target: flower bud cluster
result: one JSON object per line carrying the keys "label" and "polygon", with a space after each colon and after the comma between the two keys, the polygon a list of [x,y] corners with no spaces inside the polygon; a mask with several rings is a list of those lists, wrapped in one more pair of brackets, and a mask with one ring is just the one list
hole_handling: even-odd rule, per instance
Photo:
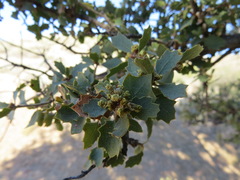
{"label": "flower bud cluster", "polygon": [[104,87],[108,90],[108,95],[107,93],[106,97],[102,97],[98,103],[99,106],[109,110],[110,111],[115,111],[115,113],[119,116],[121,116],[132,111],[136,112],[140,112],[142,108],[141,106],[133,103],[129,101],[129,97],[130,95],[129,91],[124,90],[122,85],[114,85],[109,83]]}

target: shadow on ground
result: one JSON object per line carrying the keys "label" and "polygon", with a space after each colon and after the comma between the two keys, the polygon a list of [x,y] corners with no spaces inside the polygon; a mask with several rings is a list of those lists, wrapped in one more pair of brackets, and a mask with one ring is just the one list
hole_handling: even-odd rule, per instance
{"label": "shadow on ground", "polygon": [[[185,179],[204,180],[233,180],[240,179],[239,164],[236,148],[229,144],[219,144],[215,139],[215,135],[205,129],[204,131],[193,129],[185,125],[180,121],[174,121],[170,126],[163,123],[156,124],[153,130],[153,135],[145,147],[144,156],[140,165],[130,169],[122,167],[114,168],[105,168],[95,169],[83,179],[114,180],[158,180],[162,178],[185,180]],[[22,149],[16,151],[12,157],[6,160],[0,161],[0,180],[61,180],[66,177],[71,176],[78,175],[81,171],[87,159],[88,152],[83,150],[80,136],[70,136],[68,131],[52,135],[58,137],[60,141],[51,142],[51,131],[55,131],[50,129],[46,133],[41,131],[36,139]],[[16,144],[18,143],[16,137]]]}

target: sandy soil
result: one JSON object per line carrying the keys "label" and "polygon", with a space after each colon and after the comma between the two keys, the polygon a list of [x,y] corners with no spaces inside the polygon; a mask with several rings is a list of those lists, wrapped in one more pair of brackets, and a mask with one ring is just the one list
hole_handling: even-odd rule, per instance
{"label": "sandy soil", "polygon": [[[141,164],[132,168],[116,167],[118,168],[103,168],[95,169],[83,179],[116,180],[166,180],[164,179],[173,180],[177,179],[182,180],[234,180],[240,179],[240,166],[237,151],[233,145],[226,143],[222,144],[216,141],[215,128],[203,126],[193,127],[189,127],[179,120],[175,120],[169,125],[162,123],[157,123],[154,127],[152,136],[145,147],[144,156]],[[0,144],[0,180],[61,180],[66,177],[80,174],[88,157],[88,151],[83,149],[83,145],[81,141],[81,135],[77,135],[71,136],[68,127],[62,132],[55,131],[55,127],[45,128],[40,128],[24,129],[31,114],[22,110],[17,112],[16,116],[21,117],[10,126],[6,135]],[[6,125],[6,121],[1,121],[1,135]],[[144,136],[139,137],[144,140]]]}

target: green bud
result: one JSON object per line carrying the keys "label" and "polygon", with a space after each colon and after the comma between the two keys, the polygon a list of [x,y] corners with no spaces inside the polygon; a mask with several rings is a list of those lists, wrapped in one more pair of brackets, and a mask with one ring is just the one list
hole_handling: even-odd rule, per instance
{"label": "green bud", "polygon": [[121,105],[125,106],[128,102],[126,98],[124,98],[120,101],[120,105]]}
{"label": "green bud", "polygon": [[112,85],[111,84],[107,84],[105,87],[107,90],[112,91],[113,89]]}
{"label": "green bud", "polygon": [[117,94],[121,94],[122,93],[122,89],[120,88],[116,88],[115,90],[114,88],[114,93]]}
{"label": "green bud", "polygon": [[129,91],[125,91],[123,94],[124,97],[129,97],[130,95]]}
{"label": "green bud", "polygon": [[120,98],[119,94],[114,94],[112,95],[111,96],[111,100],[114,102],[120,101],[121,100],[121,96]]}
{"label": "green bud", "polygon": [[135,44],[137,45],[133,45],[131,48],[131,52],[134,52],[138,50],[139,45]]}
{"label": "green bud", "polygon": [[102,100],[98,101],[98,106],[103,107],[104,107],[108,104],[107,103],[105,100]]}
{"label": "green bud", "polygon": [[122,115],[124,111],[124,109],[122,108],[118,108],[116,112],[118,116],[122,116]]}

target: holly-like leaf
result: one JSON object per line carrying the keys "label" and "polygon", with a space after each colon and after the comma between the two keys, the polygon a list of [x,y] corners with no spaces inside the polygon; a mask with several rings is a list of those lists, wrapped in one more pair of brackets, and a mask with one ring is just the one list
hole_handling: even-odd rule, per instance
{"label": "holly-like leaf", "polygon": [[1,109],[5,108],[9,106],[9,104],[2,102],[0,102],[0,109]]}
{"label": "holly-like leaf", "polygon": [[162,120],[166,122],[166,123],[170,123],[171,120],[175,119],[175,110],[174,105],[176,102],[177,101],[171,100],[163,96],[159,96],[156,101],[157,104],[159,104],[160,110],[160,111],[157,116],[158,121],[159,120]]}
{"label": "holly-like leaf", "polygon": [[32,79],[30,82],[30,87],[37,92],[41,92],[40,83],[39,82],[39,78],[35,79]]}
{"label": "holly-like leaf", "polygon": [[106,123],[99,129],[100,133],[100,136],[98,142],[98,146],[104,148],[108,154],[110,158],[116,156],[117,154],[118,156],[122,146],[122,142],[120,138],[117,137],[112,135],[112,133],[114,129],[114,122],[112,121],[106,121]]}
{"label": "holly-like leaf", "polygon": [[145,58],[147,59],[135,59],[134,61],[137,66],[141,68],[142,72],[146,74],[150,74],[154,72],[154,69],[149,59]]}
{"label": "holly-like leaf", "polygon": [[133,76],[134,76],[138,77],[139,75],[140,68],[135,64],[133,59],[129,58],[128,61],[128,67],[127,65],[126,70]]}
{"label": "holly-like leaf", "polygon": [[163,75],[167,73],[173,69],[180,60],[182,57],[183,56],[179,55],[177,51],[172,52],[168,50],[166,50],[163,55],[162,55],[160,59],[157,60],[156,65],[156,71],[158,74],[162,74]]}
{"label": "holly-like leaf", "polygon": [[13,109],[9,108],[5,107],[7,108],[3,108],[1,112],[0,110],[0,118],[1,118],[8,115],[12,110]]}
{"label": "holly-like leaf", "polygon": [[217,50],[225,46],[226,44],[226,40],[225,40],[222,38],[218,36],[212,35],[209,36],[203,40],[205,46],[206,46],[210,49]]}
{"label": "holly-like leaf", "polygon": [[104,152],[102,148],[95,148],[93,149],[92,149],[90,154],[89,156],[89,160],[93,162],[94,162],[94,163],[97,167],[101,167],[102,165],[103,158],[104,156]]}
{"label": "holly-like leaf", "polygon": [[98,95],[100,92],[105,92],[109,90],[106,89],[106,85],[109,83],[106,81],[99,81],[98,84],[94,85],[95,90]]}
{"label": "holly-like leaf", "polygon": [[131,119],[129,120],[130,126],[129,127],[129,131],[139,132],[143,132],[141,125],[135,120]]}
{"label": "holly-like leaf", "polygon": [[118,58],[112,58],[114,59],[110,59],[108,60],[104,63],[102,65],[109,69],[111,69],[119,65],[122,61]]}
{"label": "holly-like leaf", "polygon": [[187,86],[182,84],[176,85],[172,83],[168,84],[164,84],[159,86],[159,88],[164,96],[172,100],[174,100],[180,97],[184,97],[188,96],[186,94],[186,88]]}
{"label": "holly-like leaf", "polygon": [[162,44],[161,43],[158,47],[158,48],[156,52],[159,57],[161,57],[168,48],[166,46]]}
{"label": "holly-like leaf", "polygon": [[121,63],[117,66],[111,69],[110,70],[107,76],[105,77],[109,78],[115,74],[118,73],[125,68],[128,64],[127,62],[123,62]]}
{"label": "holly-like leaf", "polygon": [[124,163],[125,159],[124,155],[121,154],[121,153],[117,156],[115,156],[107,160],[109,161],[106,162],[106,166],[117,167],[115,166],[122,165]]}
{"label": "holly-like leaf", "polygon": [[200,45],[195,45],[195,46],[190,49],[189,49],[184,52],[180,61],[183,62],[187,60],[190,60],[200,55],[200,54],[203,50],[203,47]]}
{"label": "holly-like leaf", "polygon": [[132,112],[132,116],[137,118],[140,119],[147,121],[150,118],[156,118],[159,111],[159,107],[158,104],[153,103],[151,98],[149,97],[143,97],[141,98],[134,98],[132,102],[134,103],[142,106],[142,110],[141,108],[140,112]]}
{"label": "holly-like leaf", "polygon": [[52,123],[53,117],[54,119],[54,114],[52,113],[45,113],[44,116],[44,122],[46,127],[51,125]]}
{"label": "holly-like leaf", "polygon": [[79,119],[79,115],[73,110],[68,106],[64,105],[61,107],[62,108],[58,110],[55,116],[55,118],[63,121],[64,122],[68,122],[77,121]]}
{"label": "holly-like leaf", "polygon": [[71,121],[71,126],[72,124],[71,129],[71,134],[78,134],[82,132],[85,121],[85,118],[81,117],[80,117],[76,120]]}
{"label": "holly-like leaf", "polygon": [[43,115],[42,111],[38,110],[34,112],[29,123],[26,128],[31,126],[35,124],[37,122],[44,118],[44,113]]}
{"label": "holly-like leaf", "polygon": [[79,72],[78,75],[78,80],[77,78],[78,85],[77,89],[79,90],[80,94],[86,94],[87,92],[88,87],[90,86],[90,82],[89,81],[82,72]]}
{"label": "holly-like leaf", "polygon": [[114,130],[112,134],[115,136],[120,137],[124,136],[128,130],[129,128],[129,120],[127,116],[122,116],[124,117],[120,117],[117,122],[116,122],[114,126]]}
{"label": "holly-like leaf", "polygon": [[153,121],[150,119],[149,118],[146,122],[145,120],[146,124],[148,133],[147,134],[147,138],[149,139],[150,138],[152,133]]}
{"label": "holly-like leaf", "polygon": [[123,85],[125,90],[128,90],[132,99],[136,97],[139,98],[149,96],[153,98],[154,100],[155,96],[152,90],[152,76],[151,74],[145,75],[139,77],[135,77],[129,74],[128,74],[124,80]]}
{"label": "holly-like leaf", "polygon": [[143,156],[143,152],[140,153],[134,156],[129,157],[129,158],[126,162],[125,168],[126,166],[126,168],[129,167],[134,167],[132,166],[140,164],[141,161]]}
{"label": "holly-like leaf", "polygon": [[139,41],[139,47],[138,48],[139,52],[146,46],[149,41],[151,37],[151,32],[152,30],[150,26],[146,29],[145,29],[142,37]]}
{"label": "holly-like leaf", "polygon": [[119,32],[116,36],[114,36],[110,39],[112,39],[112,44],[117,48],[120,50],[124,51],[125,52],[131,52],[131,46],[133,45],[131,40],[130,40],[125,36]]}
{"label": "holly-like leaf", "polygon": [[78,64],[71,68],[70,73],[73,77],[77,76],[79,72],[82,72],[84,68],[88,67],[88,64],[85,64],[82,63]]}
{"label": "holly-like leaf", "polygon": [[60,120],[59,119],[55,119],[55,121],[54,122],[57,129],[57,130],[62,131],[63,130],[63,126]]}
{"label": "holly-like leaf", "polygon": [[100,134],[98,130],[99,126],[98,123],[94,123],[88,122],[84,125],[83,129],[85,133],[84,134],[83,143],[84,141],[84,149],[86,149],[92,146],[99,136]]}
{"label": "holly-like leaf", "polygon": [[54,61],[55,65],[59,71],[63,74],[65,74],[66,69],[65,68],[62,62],[59,62],[55,61],[55,63]]}
{"label": "holly-like leaf", "polygon": [[94,118],[96,118],[102,115],[104,115],[107,110],[99,106],[98,107],[98,103],[99,99],[95,98],[93,99],[91,99],[88,104],[84,104],[82,108],[83,111],[89,115],[89,117]]}

